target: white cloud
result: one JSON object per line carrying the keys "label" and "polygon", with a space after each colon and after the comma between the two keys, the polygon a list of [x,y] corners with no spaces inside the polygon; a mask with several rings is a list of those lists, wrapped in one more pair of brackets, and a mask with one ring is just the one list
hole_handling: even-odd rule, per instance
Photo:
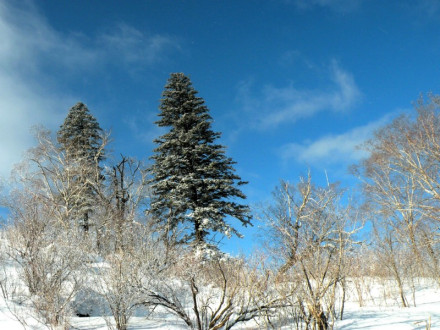
{"label": "white cloud", "polygon": [[24,151],[34,143],[29,129],[33,126],[41,124],[55,131],[62,122],[68,108],[83,99],[64,90],[63,84],[79,75],[96,73],[105,66],[122,63],[139,67],[150,65],[162,57],[166,52],[179,46],[169,38],[158,35],[146,35],[127,25],[119,25],[109,33],[90,37],[78,34],[64,34],[54,29],[38,11],[31,1],[15,2],[0,0],[0,147],[1,151],[0,164],[0,176],[7,177],[14,163],[20,160]]}
{"label": "white cloud", "polygon": [[0,74],[0,141],[2,153],[0,160],[0,175],[6,177],[8,176],[13,164],[18,162],[21,158],[25,150],[29,148],[33,143],[33,139],[30,132],[31,127],[42,122],[46,127],[55,128],[62,122],[63,113],[58,110],[67,110],[67,104],[73,104],[74,100],[67,97],[53,95],[51,98],[46,98],[45,92],[38,94],[38,88],[33,88],[22,84],[22,80],[11,77],[6,77]]}
{"label": "white cloud", "polygon": [[342,164],[346,165],[352,162],[357,161],[368,155],[363,151],[356,148],[371,137],[374,131],[383,126],[391,119],[390,113],[378,120],[363,126],[356,127],[344,133],[337,135],[328,135],[314,141],[310,141],[299,144],[295,143],[287,144],[280,148],[280,152],[281,156],[284,161],[292,161],[292,160],[310,165],[314,165],[323,166],[335,164]]}
{"label": "white cloud", "polygon": [[2,0],[0,3],[0,34],[2,42],[0,48],[0,60],[2,64],[8,64],[9,72],[16,74],[18,71],[27,75],[40,73],[38,67],[46,63],[53,63],[62,64],[65,66],[75,67],[80,64],[86,64],[97,59],[97,51],[82,46],[79,40],[73,36],[66,36],[62,35],[53,29],[39,13],[31,3],[27,2],[20,7],[15,7],[6,1]]}
{"label": "white cloud", "polygon": [[111,63],[120,64],[121,62],[140,65],[149,65],[160,60],[166,52],[173,50],[180,50],[180,44],[176,39],[158,34],[146,34],[126,24],[122,23],[108,28],[108,32],[100,34],[94,37],[76,33],[64,34],[54,29],[37,10],[31,3],[27,2],[25,7],[14,7],[5,0],[0,0],[0,34],[2,42],[0,44],[0,59],[2,63],[7,62],[11,70],[35,70],[37,65],[44,63],[61,65],[65,68],[77,70],[85,67],[89,69]]}
{"label": "white cloud", "polygon": [[352,75],[340,67],[334,60],[330,67],[332,87],[327,90],[311,90],[299,89],[293,86],[289,86],[281,88],[270,86],[266,86],[261,93],[263,95],[259,98],[255,98],[250,95],[250,83],[243,83],[239,88],[239,98],[247,111],[253,111],[256,117],[254,125],[258,128],[263,129],[268,129],[275,128],[279,125],[285,123],[293,123],[300,119],[311,117],[316,114],[323,111],[330,111],[339,112],[348,110],[356,104],[361,98],[361,93],[356,84]]}
{"label": "white cloud", "polygon": [[36,12],[34,8],[20,8],[7,5],[6,1],[0,1],[0,61],[0,141],[2,153],[0,160],[0,175],[7,177],[14,163],[19,161],[23,153],[32,143],[30,131],[31,126],[41,123],[49,127],[55,127],[62,119],[59,109],[65,110],[68,103],[74,103],[73,99],[53,90],[49,91],[48,77],[43,74],[41,68],[43,62],[48,59],[50,53],[55,57],[64,55],[67,46],[61,42],[56,34]]}

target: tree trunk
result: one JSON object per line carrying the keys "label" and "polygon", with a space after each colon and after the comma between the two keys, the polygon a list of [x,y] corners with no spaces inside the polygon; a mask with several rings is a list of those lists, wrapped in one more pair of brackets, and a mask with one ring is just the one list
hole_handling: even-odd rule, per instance
{"label": "tree trunk", "polygon": [[85,212],[84,214],[83,223],[82,227],[83,227],[84,232],[88,233],[89,229],[89,217],[88,212]]}

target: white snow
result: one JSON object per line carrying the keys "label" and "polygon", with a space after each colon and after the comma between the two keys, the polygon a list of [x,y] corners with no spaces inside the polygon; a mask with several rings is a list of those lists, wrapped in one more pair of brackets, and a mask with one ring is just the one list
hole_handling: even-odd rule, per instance
{"label": "white snow", "polygon": [[[377,329],[381,330],[430,329],[426,326],[430,323],[431,329],[440,329],[440,291],[432,281],[419,279],[416,288],[416,308],[412,299],[408,296],[411,307],[403,308],[398,306],[399,302],[393,294],[394,290],[389,281],[377,279],[369,279],[369,291],[363,290],[363,307],[359,307],[359,296],[351,280],[348,289],[343,321],[336,321],[335,329]],[[158,308],[155,313],[147,317],[140,315],[135,315],[130,320],[129,329],[168,329],[175,330],[187,328],[181,320],[162,309]],[[10,301],[7,303],[4,297],[0,294],[0,329],[24,329],[23,325],[15,318],[9,308],[16,308],[21,309],[26,307],[17,305]],[[70,322],[73,329],[91,329],[100,330],[108,329],[108,322],[112,323],[111,315],[105,316],[83,317],[72,317]],[[26,314],[27,328],[36,329],[47,329],[44,325],[37,322],[31,310],[24,310],[20,313]],[[253,322],[235,327],[239,329],[258,329],[258,325]],[[294,329],[294,325],[282,328],[284,329]]]}
{"label": "white snow", "polygon": [[364,300],[365,307],[359,307],[359,300],[353,289],[350,294],[351,298],[346,305],[343,320],[336,323],[335,329],[378,329],[382,330],[429,329],[426,325],[430,324],[431,329],[440,329],[440,291],[437,286],[433,281],[418,279],[419,284],[416,285],[415,299],[416,307],[414,307],[414,303],[410,294],[407,297],[411,306],[407,308],[399,307],[399,302],[395,293],[391,294],[393,290],[390,282],[386,282],[384,287],[376,278],[371,286]]}

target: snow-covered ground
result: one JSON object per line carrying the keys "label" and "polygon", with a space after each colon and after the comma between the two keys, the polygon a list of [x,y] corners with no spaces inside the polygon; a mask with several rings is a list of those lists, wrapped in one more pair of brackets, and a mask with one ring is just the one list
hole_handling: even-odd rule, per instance
{"label": "snow-covered ground", "polygon": [[[362,289],[362,307],[359,306],[359,290],[355,290],[354,284],[350,280],[343,320],[336,322],[335,329],[390,329],[394,330],[417,329],[429,329],[428,325],[433,329],[440,329],[440,290],[436,288],[436,285],[426,280],[419,280],[416,286],[415,298],[416,306],[414,306],[413,295],[408,291],[408,303],[412,306],[407,308],[399,307],[398,295],[390,282],[374,279],[368,279],[363,281],[368,285]],[[25,328],[36,329],[45,329],[46,327],[32,318],[32,312],[28,310],[19,310],[20,306],[11,303],[7,304],[4,298],[0,296],[0,329],[21,329]],[[147,318],[142,316],[135,316],[130,319],[129,329],[186,329],[185,323],[167,313],[159,311]],[[71,322],[71,329],[108,329],[108,323],[113,321],[109,314],[107,317],[72,317]],[[11,308],[19,308],[14,311],[26,316],[27,327],[23,326],[13,315]],[[253,321],[252,323],[240,325],[237,329],[257,329],[258,325]],[[282,329],[294,329],[293,325]]]}
{"label": "snow-covered ground", "polygon": [[429,329],[428,324],[433,329],[440,329],[440,290],[436,288],[436,285],[425,280],[421,280],[416,285],[415,298],[416,308],[411,294],[408,290],[407,300],[411,307],[405,308],[399,307],[398,295],[395,288],[391,287],[390,283],[383,284],[376,280],[371,286],[369,292],[364,292],[364,306],[359,308],[359,301],[358,294],[351,290],[349,299],[345,306],[344,317],[342,321],[337,321],[335,329],[384,329],[398,330],[415,329]]}

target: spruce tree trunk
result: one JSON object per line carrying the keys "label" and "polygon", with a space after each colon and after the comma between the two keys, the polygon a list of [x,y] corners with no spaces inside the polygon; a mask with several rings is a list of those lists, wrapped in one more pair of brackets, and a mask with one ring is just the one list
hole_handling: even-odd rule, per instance
{"label": "spruce tree trunk", "polygon": [[85,212],[84,214],[83,223],[83,227],[82,225],[84,232],[88,233],[89,229],[89,217],[88,212]]}
{"label": "spruce tree trunk", "polygon": [[195,242],[196,246],[204,243],[203,231],[201,230],[200,226],[200,222],[196,219],[194,223],[195,231]]}

